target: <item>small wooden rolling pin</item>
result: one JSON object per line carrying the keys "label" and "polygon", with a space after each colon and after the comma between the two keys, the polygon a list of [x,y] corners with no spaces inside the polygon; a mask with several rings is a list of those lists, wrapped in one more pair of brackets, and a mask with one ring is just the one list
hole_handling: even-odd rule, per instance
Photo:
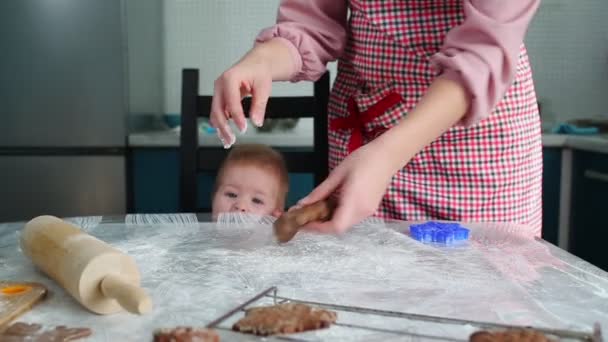
{"label": "small wooden rolling pin", "polygon": [[21,239],[21,248],[24,254],[31,259],[33,263],[54,280],[82,305],[91,311],[100,314],[110,314],[124,310],[141,315],[151,310],[152,306],[151,298],[140,288],[140,275],[134,260],[129,256],[112,247],[100,240],[83,232],[77,227],[53,216],[39,216],[28,222],[22,232]]}
{"label": "small wooden rolling pin", "polygon": [[275,222],[273,226],[275,235],[278,241],[282,243],[288,242],[294,237],[301,227],[311,222],[318,221],[325,221],[330,220],[337,205],[337,201],[333,198],[327,198],[329,199],[319,201],[309,205],[289,211],[280,216]]}

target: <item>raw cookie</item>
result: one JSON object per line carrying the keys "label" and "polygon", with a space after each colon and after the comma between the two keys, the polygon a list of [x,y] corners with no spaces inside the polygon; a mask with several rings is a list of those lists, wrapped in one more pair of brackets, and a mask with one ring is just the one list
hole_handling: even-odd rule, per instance
{"label": "raw cookie", "polygon": [[154,334],[154,342],[219,342],[220,340],[219,335],[214,331],[210,329],[185,327],[178,327],[174,328],[157,330]]}
{"label": "raw cookie", "polygon": [[297,208],[284,213],[274,222],[273,227],[276,238],[281,243],[285,243],[291,240],[302,226],[314,221],[325,221],[331,218],[337,206],[337,202],[335,198],[327,198],[329,199],[319,201],[312,204]]}
{"label": "raw cookie", "polygon": [[542,333],[527,329],[521,330],[510,330],[493,332],[483,331],[475,332],[470,336],[469,341],[474,342],[549,342],[554,341],[548,338]]}
{"label": "raw cookie", "polygon": [[87,328],[68,328],[64,326],[59,326],[42,330],[42,325],[33,323],[33,324],[24,323],[20,322],[16,322],[7,328],[4,332],[0,334],[0,341],[7,342],[20,342],[24,341],[33,342],[63,342],[72,341],[90,336],[92,333],[91,329]]}
{"label": "raw cookie", "polygon": [[317,329],[326,328],[336,321],[337,317],[336,312],[313,308],[305,304],[291,303],[270,306],[253,308],[246,310],[245,316],[233,325],[233,330],[263,336],[278,334],[283,334],[294,333]]}

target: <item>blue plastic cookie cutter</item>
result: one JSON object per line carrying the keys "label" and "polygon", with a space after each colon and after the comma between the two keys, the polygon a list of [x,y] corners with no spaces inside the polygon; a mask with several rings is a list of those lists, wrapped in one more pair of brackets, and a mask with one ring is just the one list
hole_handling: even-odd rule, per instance
{"label": "blue plastic cookie cutter", "polygon": [[434,221],[429,221],[429,222],[418,224],[414,224],[410,226],[410,233],[413,238],[424,243],[436,243],[448,245],[467,240],[469,236],[469,229],[463,227],[458,223],[450,223]]}

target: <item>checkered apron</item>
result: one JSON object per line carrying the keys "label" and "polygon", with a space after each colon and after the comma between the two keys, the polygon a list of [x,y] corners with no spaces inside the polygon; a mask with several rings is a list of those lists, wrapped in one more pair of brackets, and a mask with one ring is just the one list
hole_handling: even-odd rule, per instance
{"label": "checkered apron", "polygon": [[[375,215],[380,218],[406,220],[422,220],[437,219],[467,221],[511,222],[528,226],[531,234],[540,236],[542,207],[541,201],[542,151],[540,120],[527,52],[522,44],[515,80],[503,98],[488,117],[471,127],[453,127],[419,153],[395,175]],[[350,32],[345,53],[338,62],[338,73],[331,93],[329,106],[330,126],[329,140],[330,148],[329,164],[331,170],[350,153],[397,123],[419,100],[436,75],[428,59],[438,51],[447,32],[464,19],[462,0],[426,1],[402,0],[350,0]]]}

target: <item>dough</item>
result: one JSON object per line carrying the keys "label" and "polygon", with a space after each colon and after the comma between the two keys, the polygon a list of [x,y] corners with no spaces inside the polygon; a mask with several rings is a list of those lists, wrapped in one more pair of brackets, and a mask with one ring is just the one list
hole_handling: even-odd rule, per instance
{"label": "dough", "polygon": [[302,226],[314,221],[325,221],[331,218],[337,206],[337,200],[332,197],[325,200],[322,200],[309,205],[294,209],[283,214],[274,222],[273,227],[276,238],[281,243],[285,243],[291,240]]}
{"label": "dough", "polygon": [[233,325],[233,330],[263,336],[278,334],[283,334],[294,333],[317,329],[326,328],[336,321],[337,317],[336,312],[313,308],[304,304],[288,303],[271,306],[253,308],[246,310],[245,316]]}
{"label": "dough", "polygon": [[68,328],[64,326],[59,326],[48,329],[42,329],[42,325],[38,324],[29,324],[20,322],[16,322],[7,328],[4,332],[0,334],[0,341],[7,342],[21,342],[25,341],[38,342],[64,342],[77,340],[91,335],[92,333],[91,329],[87,328]]}
{"label": "dough", "polygon": [[214,331],[210,329],[185,327],[178,327],[170,329],[159,329],[154,334],[154,342],[219,342],[220,340],[219,335]]}
{"label": "dough", "polygon": [[529,330],[510,330],[493,332],[483,331],[473,333],[470,337],[469,341],[474,342],[548,342],[553,341],[541,333],[533,330]]}

